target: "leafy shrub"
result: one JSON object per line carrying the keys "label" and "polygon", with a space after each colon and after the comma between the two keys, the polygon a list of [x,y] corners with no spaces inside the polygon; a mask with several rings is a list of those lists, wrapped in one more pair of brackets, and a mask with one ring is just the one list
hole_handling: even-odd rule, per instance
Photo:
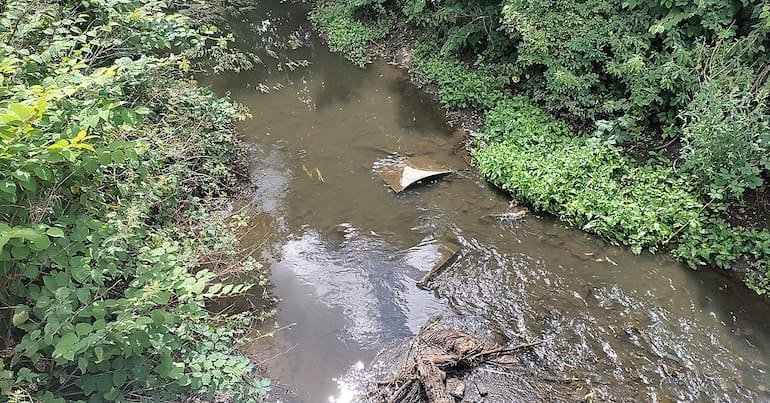
{"label": "leafy shrub", "polygon": [[[730,44],[724,44],[710,55],[704,73],[705,78],[690,102],[682,112],[685,168],[703,187],[705,194],[714,199],[740,198],[746,189],[757,189],[764,184],[763,175],[770,167],[770,83],[764,82],[767,78],[752,67],[743,65],[737,62],[746,49],[757,45],[755,40],[743,40]],[[769,71],[765,65],[765,76]]]}
{"label": "leafy shrub", "polygon": [[[508,32],[516,50],[513,62],[521,66],[530,77],[521,84],[533,98],[543,102],[552,110],[566,110],[574,116],[590,121],[631,117],[638,126],[664,128],[674,125],[679,110],[689,101],[690,95],[698,86],[698,69],[706,62],[699,46],[736,38],[761,38],[766,47],[770,23],[770,7],[759,2],[714,0],[670,2],[664,1],[608,1],[588,0],[556,1],[507,0],[502,2],[500,14],[503,28]],[[756,46],[736,61],[739,65],[769,59],[760,46]]]}
{"label": "leafy shrub", "polygon": [[[48,401],[86,398],[92,401],[138,399],[169,400],[193,389],[211,396],[220,391],[231,391],[245,398],[254,398],[266,384],[249,382],[254,368],[248,359],[233,352],[234,343],[249,329],[244,315],[212,315],[205,307],[210,299],[244,293],[262,274],[256,261],[239,258],[233,228],[212,212],[237,182],[238,153],[232,124],[246,115],[237,106],[198,88],[182,75],[187,51],[195,52],[208,45],[226,46],[228,38],[217,36],[211,28],[194,29],[187,18],[166,12],[166,3],[154,0],[63,1],[48,5],[33,1],[8,1],[0,17],[0,95],[0,266],[2,305],[14,307],[4,322],[12,348],[0,363],[0,395],[22,394]],[[243,282],[231,283],[216,274],[224,263],[243,273]]]}
{"label": "leafy shrub", "polygon": [[[770,6],[762,2],[717,0],[672,2],[668,1],[580,0],[561,1],[505,0],[453,0],[438,2],[419,0],[337,0],[322,3],[318,12],[328,14],[320,28],[329,34],[332,48],[340,48],[332,37],[357,37],[360,30],[349,18],[362,14],[368,17],[387,15],[389,22],[393,22],[391,15],[401,14],[401,24],[412,24],[428,35],[436,50],[435,57],[464,59],[472,55],[485,64],[510,73],[513,85],[552,111],[567,112],[587,126],[598,120],[624,120],[637,141],[652,141],[649,128],[668,137],[675,135],[676,118],[698,87],[698,69],[706,63],[699,46],[716,47],[720,41],[759,37],[759,42],[738,60],[739,64],[766,63],[769,55],[761,50],[770,47]],[[324,10],[338,10],[335,18]],[[365,23],[372,19],[358,19]]]}
{"label": "leafy shrub", "polygon": [[415,67],[412,72],[418,80],[424,83],[435,83],[438,87],[439,100],[444,107],[455,109],[468,108],[475,108],[485,110],[490,109],[504,97],[502,90],[507,80],[482,71],[472,71],[465,67],[455,60],[438,58],[434,48],[428,46],[419,47],[415,52]]}
{"label": "leafy shrub", "polygon": [[433,2],[422,0],[395,1],[393,7],[400,10],[409,22],[421,28],[423,32],[431,35],[431,43],[437,50],[436,56],[444,57],[462,54],[469,49],[478,50],[485,57],[493,59],[503,55],[510,50],[508,39],[503,31],[499,29],[499,3],[494,1],[454,0],[450,2]]}
{"label": "leafy shrub", "polygon": [[568,128],[555,120],[525,99],[504,100],[487,115],[486,128],[479,139],[494,142],[486,147],[475,150],[473,154],[481,171],[489,180],[515,197],[527,201],[537,208],[554,214],[566,221],[618,243],[628,245],[638,254],[644,246],[653,250],[674,238],[679,230],[698,220],[702,205],[683,181],[676,180],[669,169],[658,167],[637,167],[613,146],[583,138],[570,136]]}
{"label": "leafy shrub", "polygon": [[368,47],[373,40],[384,38],[388,33],[393,20],[381,14],[380,18],[362,21],[357,17],[356,12],[359,8],[360,4],[353,2],[332,2],[319,5],[311,19],[326,32],[328,45],[332,51],[341,52],[356,64],[362,67],[371,61]]}

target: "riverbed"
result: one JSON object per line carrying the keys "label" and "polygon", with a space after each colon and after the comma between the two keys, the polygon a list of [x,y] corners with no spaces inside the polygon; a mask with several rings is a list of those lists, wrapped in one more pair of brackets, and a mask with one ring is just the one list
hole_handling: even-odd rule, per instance
{"label": "riverbed", "polygon": [[[300,402],[355,401],[357,386],[349,374],[366,369],[377,352],[391,343],[412,336],[429,319],[439,315],[461,327],[502,343],[523,336],[545,340],[536,353],[551,372],[580,379],[597,400],[632,401],[770,401],[770,305],[741,286],[713,271],[692,271],[662,254],[633,254],[536,212],[514,221],[500,221],[489,215],[509,211],[512,200],[489,186],[467,162],[462,150],[463,133],[447,125],[443,110],[410,82],[404,72],[381,61],[361,70],[329,50],[312,32],[305,5],[267,1],[231,21],[241,48],[259,53],[266,65],[248,71],[207,76],[200,81],[249,108],[253,116],[238,128],[250,148],[251,179],[257,188],[246,202],[254,206],[255,218],[271,231],[244,237],[245,246],[260,245],[259,258],[272,269],[272,292],[278,299],[275,322],[283,329],[249,347],[258,354],[267,373]],[[407,156],[425,156],[455,171],[452,175],[424,183],[396,195],[380,178],[378,173]],[[437,245],[446,238],[460,245],[459,254],[425,291],[415,284],[440,257]]]}

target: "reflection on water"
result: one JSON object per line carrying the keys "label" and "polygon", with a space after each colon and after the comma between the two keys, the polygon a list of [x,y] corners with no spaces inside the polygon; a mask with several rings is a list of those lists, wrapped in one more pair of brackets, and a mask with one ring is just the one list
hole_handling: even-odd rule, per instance
{"label": "reflection on water", "polygon": [[[770,334],[768,305],[713,272],[695,273],[662,256],[635,256],[578,231],[568,229],[550,217],[529,216],[518,222],[497,222],[489,214],[507,211],[509,199],[491,189],[452,151],[456,140],[436,106],[404,80],[401,72],[382,64],[361,71],[328,51],[310,36],[303,6],[275,4],[256,12],[253,22],[233,23],[245,38],[240,45],[253,50],[276,45],[264,36],[310,38],[306,47],[284,54],[312,62],[307,69],[276,71],[276,60],[265,60],[270,69],[205,78],[206,83],[249,107],[254,117],[241,126],[241,131],[251,144],[252,178],[258,186],[253,202],[275,222],[275,233],[263,258],[271,265],[280,325],[295,325],[277,333],[265,365],[269,374],[292,389],[305,402],[345,402],[355,398],[356,385],[344,374],[367,374],[363,366],[387,343],[413,335],[427,319],[439,314],[479,334],[503,341],[522,334],[546,340],[537,351],[540,361],[555,372],[585,380],[599,399],[672,401],[679,400],[769,401]],[[459,173],[396,195],[378,178],[377,172],[397,159],[392,155],[426,155]],[[440,275],[434,291],[419,290],[415,284],[438,257],[433,241],[448,236],[457,239],[462,248],[455,262]],[[258,83],[281,82],[284,88],[267,96],[258,91]]]}

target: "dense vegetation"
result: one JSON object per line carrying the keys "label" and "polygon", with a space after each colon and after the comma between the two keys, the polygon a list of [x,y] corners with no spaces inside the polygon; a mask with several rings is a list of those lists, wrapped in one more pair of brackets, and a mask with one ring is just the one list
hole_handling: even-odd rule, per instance
{"label": "dense vegetation", "polygon": [[387,23],[391,32],[416,32],[412,71],[418,82],[437,84],[441,103],[453,109],[474,108],[487,113],[485,129],[476,135],[474,156],[482,172],[495,184],[535,206],[614,242],[629,245],[636,252],[666,247],[692,267],[709,266],[742,270],[747,285],[761,295],[770,293],[770,239],[767,217],[737,217],[735,210],[763,211],[746,205],[746,198],[765,200],[770,169],[770,3],[745,0],[668,1],[588,0],[552,1],[510,0],[451,0],[433,3],[423,0],[330,0],[318,2],[314,18],[334,49],[346,51],[358,64],[366,61],[362,47],[385,36],[381,27],[366,32],[344,29],[349,26]]}
{"label": "dense vegetation", "polygon": [[226,197],[239,183],[239,151],[232,124],[246,115],[239,107],[200,88],[186,74],[196,56],[225,53],[231,39],[212,26],[195,25],[182,9],[198,3],[171,4],[158,0],[66,0],[60,1],[10,0],[0,3],[0,256],[2,355],[0,362],[0,399],[13,401],[114,400],[172,400],[184,393],[232,392],[237,400],[252,400],[268,385],[254,376],[252,363],[233,349],[254,315],[212,314],[206,307],[211,299],[243,293],[263,276],[256,261],[239,256],[234,224],[220,213]]}

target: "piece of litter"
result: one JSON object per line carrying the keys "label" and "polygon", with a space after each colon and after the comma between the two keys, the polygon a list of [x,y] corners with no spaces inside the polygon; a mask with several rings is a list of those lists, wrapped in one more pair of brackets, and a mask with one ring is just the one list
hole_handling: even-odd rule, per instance
{"label": "piece of litter", "polygon": [[425,156],[417,156],[406,159],[394,167],[384,170],[380,174],[380,178],[398,194],[410,186],[424,179],[448,174],[455,171],[442,166]]}

